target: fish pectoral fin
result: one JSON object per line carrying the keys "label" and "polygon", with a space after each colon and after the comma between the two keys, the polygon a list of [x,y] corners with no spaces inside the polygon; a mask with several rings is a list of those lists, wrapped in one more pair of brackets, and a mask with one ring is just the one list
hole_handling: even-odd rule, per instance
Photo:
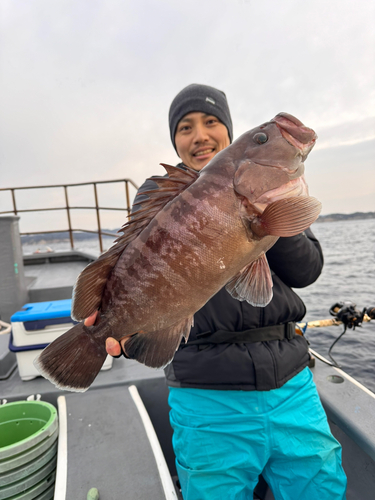
{"label": "fish pectoral fin", "polygon": [[240,301],[246,301],[250,304],[256,307],[264,307],[271,301],[273,294],[272,290],[273,284],[271,274],[266,256],[263,252],[258,259],[245,267],[230,281],[226,284],[226,290],[230,293],[232,297]]}
{"label": "fish pectoral fin", "polygon": [[163,368],[171,362],[175,353],[179,346],[183,336],[187,342],[193,323],[193,316],[191,316],[167,328],[155,331],[143,333],[137,333],[131,336],[123,345],[123,350],[128,358],[137,360],[139,362],[153,368]]}
{"label": "fish pectoral fin", "polygon": [[258,236],[272,235],[273,236],[287,237],[294,236],[301,233],[309,227],[318,217],[321,210],[321,203],[313,197],[305,196],[291,197],[276,201],[267,206],[263,213],[259,216],[253,219],[250,224],[251,231]]}

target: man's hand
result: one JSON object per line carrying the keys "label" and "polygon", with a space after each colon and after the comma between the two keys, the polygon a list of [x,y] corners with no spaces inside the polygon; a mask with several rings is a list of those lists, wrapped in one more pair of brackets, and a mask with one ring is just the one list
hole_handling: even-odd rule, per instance
{"label": "man's hand", "polygon": [[109,355],[116,357],[120,356],[122,353],[121,347],[119,342],[113,338],[109,336],[106,340],[106,350]]}
{"label": "man's hand", "polygon": [[[116,357],[120,356],[122,353],[120,343],[112,337],[108,337],[106,340],[106,350],[109,355]],[[92,314],[92,315],[85,319],[84,324],[85,326],[89,327],[94,325],[97,317],[98,311],[97,311]]]}
{"label": "man's hand", "polygon": [[97,317],[98,311],[95,311],[93,314],[84,320],[84,325],[88,327],[93,326],[95,323]]}

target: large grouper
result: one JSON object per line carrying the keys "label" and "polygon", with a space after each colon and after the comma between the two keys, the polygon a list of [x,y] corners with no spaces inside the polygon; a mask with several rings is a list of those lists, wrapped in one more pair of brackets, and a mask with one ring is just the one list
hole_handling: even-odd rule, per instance
{"label": "large grouper", "polygon": [[231,145],[216,155],[200,172],[165,165],[168,176],[152,177],[158,188],[146,191],[148,198],[121,229],[122,234],[111,248],[83,270],[76,282],[73,296],[72,317],[80,322],[99,309],[94,326],[88,327],[79,323],[44,349],[35,362],[40,373],[61,389],[83,392],[91,385],[106,359],[105,340],[110,336],[122,342],[125,355],[151,367],[164,367],[171,361],[183,338],[187,342],[195,313],[224,286],[231,295],[241,301],[245,300],[255,306],[266,306],[272,298],[272,279],[265,253],[281,237],[289,237],[301,233],[317,219],[322,205],[314,198],[309,197],[304,177],[304,161],[318,138],[314,131],[289,114],[281,113],[270,121],[245,133]]}

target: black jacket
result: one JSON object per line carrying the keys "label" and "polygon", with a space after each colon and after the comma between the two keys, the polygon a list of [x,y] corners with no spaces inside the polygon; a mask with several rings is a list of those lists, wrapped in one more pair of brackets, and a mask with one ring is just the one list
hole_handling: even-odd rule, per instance
{"label": "black jacket", "polygon": [[[187,387],[226,390],[255,390],[264,391],[278,388],[307,366],[310,358],[306,340],[298,335],[290,340],[286,339],[249,343],[229,343],[200,345],[188,344],[197,340],[197,335],[207,332],[216,332],[220,330],[236,332],[302,320],[306,312],[305,304],[290,287],[303,288],[314,282],[320,274],[323,266],[323,254],[319,243],[309,228],[303,234],[287,238],[280,238],[266,254],[272,272],[273,284],[273,299],[265,308],[254,307],[246,302],[241,302],[231,297],[224,288],[213,297],[194,315],[194,326],[191,331],[188,343],[180,347],[171,363],[165,370],[168,385],[176,387]],[[133,209],[146,197],[141,194],[145,190],[157,187],[155,183],[149,180],[140,187]]]}

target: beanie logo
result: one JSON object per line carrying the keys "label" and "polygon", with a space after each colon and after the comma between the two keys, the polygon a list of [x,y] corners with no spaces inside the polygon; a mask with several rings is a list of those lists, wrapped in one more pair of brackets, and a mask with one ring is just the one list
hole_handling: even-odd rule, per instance
{"label": "beanie logo", "polygon": [[206,97],[206,102],[208,102],[214,105],[215,105],[215,100],[210,97]]}

